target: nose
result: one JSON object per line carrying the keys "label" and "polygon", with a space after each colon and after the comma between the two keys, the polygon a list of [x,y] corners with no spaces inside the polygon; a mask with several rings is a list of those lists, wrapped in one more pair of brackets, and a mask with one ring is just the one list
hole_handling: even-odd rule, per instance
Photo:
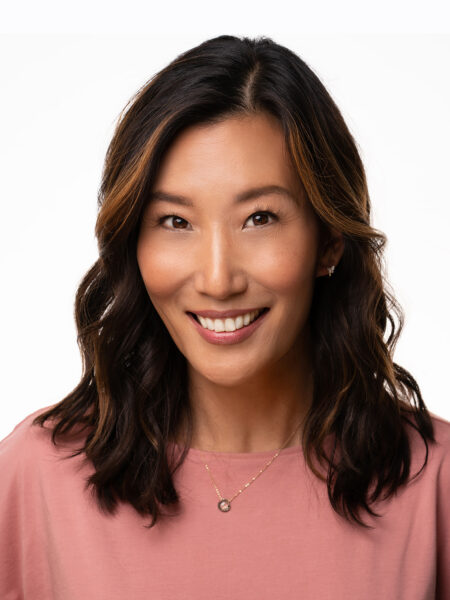
{"label": "nose", "polygon": [[218,299],[224,299],[230,296],[243,293],[247,285],[247,275],[245,271],[245,257],[241,255],[239,248],[225,229],[218,226],[205,234],[204,239],[199,243],[195,269],[195,287],[197,292]]}

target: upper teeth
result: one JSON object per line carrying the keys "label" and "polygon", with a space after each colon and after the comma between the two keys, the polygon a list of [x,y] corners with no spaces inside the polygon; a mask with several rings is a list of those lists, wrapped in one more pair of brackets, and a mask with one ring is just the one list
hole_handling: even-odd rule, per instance
{"label": "upper teeth", "polygon": [[259,309],[239,316],[235,318],[216,319],[206,318],[196,315],[203,327],[217,332],[230,331],[234,331],[247,325],[255,319],[264,309]]}

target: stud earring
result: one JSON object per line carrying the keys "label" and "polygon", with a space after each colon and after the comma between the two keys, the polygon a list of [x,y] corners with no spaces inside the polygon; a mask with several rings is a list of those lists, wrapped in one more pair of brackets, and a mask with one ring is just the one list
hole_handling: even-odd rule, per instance
{"label": "stud earring", "polygon": [[335,267],[333,264],[332,266],[328,267],[328,273],[330,278],[333,273],[335,269]]}

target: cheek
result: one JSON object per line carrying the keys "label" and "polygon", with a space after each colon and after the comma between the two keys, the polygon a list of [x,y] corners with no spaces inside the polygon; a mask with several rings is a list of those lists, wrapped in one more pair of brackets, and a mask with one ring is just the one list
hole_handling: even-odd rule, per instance
{"label": "cheek", "polygon": [[169,246],[162,247],[146,239],[138,240],[137,249],[137,259],[142,278],[149,295],[161,298],[173,295],[179,287],[183,281],[183,273],[185,276],[185,271],[182,264],[183,256],[177,249]]}
{"label": "cheek", "polygon": [[[243,271],[257,284],[272,292],[285,295],[307,294],[314,284],[316,252],[316,238],[312,232],[306,228],[285,229],[282,234],[253,240],[244,243],[234,245],[234,256],[231,262],[242,267]],[[162,243],[156,236],[142,236],[138,239],[137,250],[137,259],[142,278],[150,297],[157,299],[173,298],[199,266],[199,256],[205,256],[205,250],[189,248],[183,243]]]}
{"label": "cheek", "polygon": [[259,252],[252,254],[251,265],[251,271],[258,282],[274,292],[285,295],[297,294],[303,290],[306,291],[314,284],[316,252],[314,239],[296,236],[291,236],[290,238],[281,240],[277,243],[270,244]]}

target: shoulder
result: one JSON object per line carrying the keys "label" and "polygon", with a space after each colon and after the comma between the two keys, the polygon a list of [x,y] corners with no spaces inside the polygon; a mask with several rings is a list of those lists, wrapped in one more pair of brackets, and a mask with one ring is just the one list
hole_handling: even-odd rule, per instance
{"label": "shoulder", "polygon": [[10,433],[0,441],[0,473],[3,491],[9,486],[16,484],[21,480],[29,481],[42,475],[43,469],[58,461],[61,455],[67,454],[67,449],[74,449],[70,445],[60,444],[55,445],[52,440],[52,422],[50,418],[42,426],[34,423],[35,418],[55,405],[49,405],[32,412],[14,426]]}
{"label": "shoulder", "polygon": [[436,465],[439,477],[450,493],[450,422],[444,418],[433,413],[430,413],[434,429],[435,439],[436,443],[432,445],[432,459]]}
{"label": "shoulder", "polygon": [[[433,428],[434,442],[427,439],[428,451],[428,462],[432,462],[436,464],[449,459],[450,457],[450,422],[443,417],[436,414],[428,410]],[[413,462],[424,461],[426,451],[423,437],[411,423],[415,423],[413,418],[409,416],[409,423],[407,429],[411,446],[412,458]]]}
{"label": "shoulder", "polygon": [[434,424],[436,425],[437,429],[445,435],[447,436],[447,440],[450,440],[450,421],[441,416],[438,415],[429,411]]}
{"label": "shoulder", "polygon": [[5,460],[14,458],[18,460],[20,456],[24,455],[30,444],[35,444],[39,436],[37,430],[42,428],[37,425],[33,425],[33,422],[36,417],[52,407],[48,406],[39,409],[29,414],[14,426],[10,433],[0,440],[0,466],[3,470],[8,464]]}
{"label": "shoulder", "polygon": [[[442,457],[450,451],[450,422],[443,417],[436,414],[428,410],[433,428],[434,442],[426,439],[432,454],[435,458]],[[413,416],[409,415],[406,422],[407,422],[406,430],[411,444],[411,449],[414,455],[421,454],[424,447],[424,441],[421,435],[417,429],[417,425]]]}
{"label": "shoulder", "polygon": [[[432,418],[436,443],[432,447],[431,454],[432,476],[435,483],[435,492],[431,497],[433,501],[433,510],[435,511],[434,524],[436,531],[436,599],[450,598],[450,573],[448,567],[450,563],[450,504],[448,500],[450,492],[450,421],[430,412]],[[431,518],[427,514],[427,519]]]}
{"label": "shoulder", "polygon": [[436,443],[433,444],[435,457],[440,460],[450,460],[450,421],[449,421],[443,417],[429,411],[434,429],[434,434]]}
{"label": "shoulder", "polygon": [[433,428],[434,437],[434,441],[427,439],[427,445],[417,430],[411,426],[408,429],[411,448],[411,477],[417,473],[423,468],[423,475],[419,477],[416,484],[422,489],[426,487],[429,493],[432,487],[439,496],[447,495],[450,491],[450,422],[443,417],[429,411]]}
{"label": "shoulder", "polygon": [[17,424],[7,436],[0,441],[0,476],[1,480],[0,493],[0,529],[2,533],[2,539],[0,545],[0,564],[5,558],[5,549],[4,545],[7,537],[11,541],[17,531],[24,513],[24,502],[32,503],[39,495],[39,473],[43,458],[51,447],[50,432],[37,425],[32,425],[34,418],[50,407],[46,407],[29,414]]}
{"label": "shoulder", "polygon": [[13,521],[19,522],[27,514],[34,514],[52,498],[57,497],[62,494],[81,493],[84,477],[91,474],[92,467],[84,462],[84,454],[73,457],[74,451],[83,447],[84,436],[74,436],[53,442],[52,436],[54,423],[51,418],[42,425],[34,423],[35,418],[56,405],[51,405],[30,413],[16,425],[8,435],[0,441],[0,529]]}

